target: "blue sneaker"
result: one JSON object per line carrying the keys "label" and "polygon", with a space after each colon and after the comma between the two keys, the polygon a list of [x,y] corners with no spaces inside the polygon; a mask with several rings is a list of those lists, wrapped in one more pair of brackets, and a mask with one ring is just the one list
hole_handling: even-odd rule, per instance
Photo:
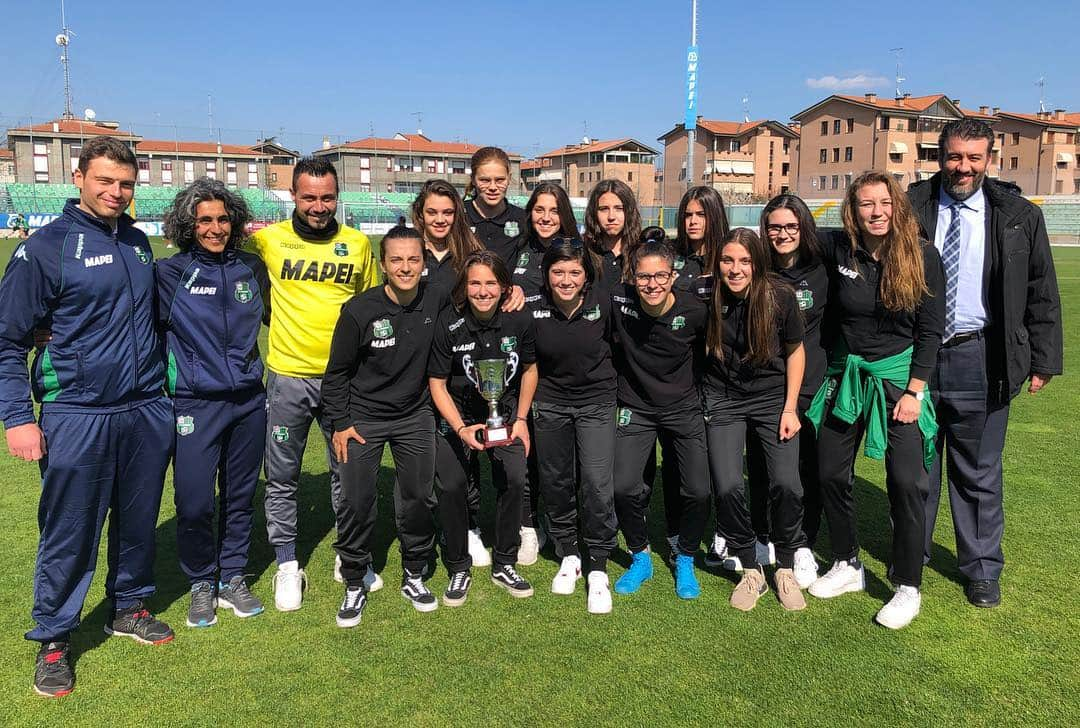
{"label": "blue sneaker", "polygon": [[683,599],[693,599],[699,597],[701,592],[700,587],[695,574],[693,556],[686,554],[679,554],[676,558],[675,570],[676,590],[677,596]]}
{"label": "blue sneaker", "polygon": [[614,592],[621,594],[631,594],[637,592],[644,582],[652,578],[653,574],[653,568],[649,552],[645,550],[632,554],[632,562],[629,570],[616,581]]}

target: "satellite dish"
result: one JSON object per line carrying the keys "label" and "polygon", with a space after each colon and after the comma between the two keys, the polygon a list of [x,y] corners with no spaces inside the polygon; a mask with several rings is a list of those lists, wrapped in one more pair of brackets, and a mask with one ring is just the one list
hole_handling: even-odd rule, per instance
{"label": "satellite dish", "polygon": [[64,33],[60,33],[55,36],[55,44],[62,47],[68,45],[69,41],[69,37]]}
{"label": "satellite dish", "polygon": [[591,143],[591,142],[590,138],[586,135],[587,136],[583,136],[582,141],[583,144],[587,145]]}
{"label": "satellite dish", "polygon": [[84,119],[88,121],[92,121],[96,119],[96,112],[91,108],[86,108],[84,111]]}

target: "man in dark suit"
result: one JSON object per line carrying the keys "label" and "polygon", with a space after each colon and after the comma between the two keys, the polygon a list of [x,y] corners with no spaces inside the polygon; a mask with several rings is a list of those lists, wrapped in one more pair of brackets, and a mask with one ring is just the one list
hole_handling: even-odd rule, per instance
{"label": "man in dark suit", "polygon": [[1049,242],[1041,210],[1021,196],[1018,186],[986,178],[995,133],[983,122],[967,119],[947,123],[939,136],[939,174],[910,186],[908,193],[925,235],[940,250],[946,273],[946,331],[930,386],[940,426],[937,444],[938,458],[932,468],[926,520],[926,556],[928,560],[941,489],[941,453],[945,452],[959,568],[968,581],[965,590],[971,605],[990,608],[1000,603],[999,579],[1004,562],[1001,544],[1004,529],[1002,463],[1010,401],[1030,378],[1028,392],[1037,394],[1063,366],[1060,302]]}

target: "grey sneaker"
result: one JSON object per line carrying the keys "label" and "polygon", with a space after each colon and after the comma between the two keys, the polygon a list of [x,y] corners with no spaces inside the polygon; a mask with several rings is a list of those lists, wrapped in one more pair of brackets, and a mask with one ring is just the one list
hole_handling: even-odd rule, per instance
{"label": "grey sneaker", "polygon": [[188,610],[186,623],[188,627],[199,628],[209,627],[217,622],[215,610],[216,602],[213,584],[208,581],[194,583],[191,589],[191,603]]}
{"label": "grey sneaker", "polygon": [[245,618],[255,616],[263,612],[264,607],[261,601],[250,592],[243,575],[236,575],[227,582],[219,584],[218,593],[218,602],[223,608],[232,609],[237,617]]}

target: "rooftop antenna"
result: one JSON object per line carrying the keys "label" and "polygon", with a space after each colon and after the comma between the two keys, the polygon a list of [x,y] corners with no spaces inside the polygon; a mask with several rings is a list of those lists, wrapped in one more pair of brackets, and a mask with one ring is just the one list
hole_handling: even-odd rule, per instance
{"label": "rooftop antenna", "polygon": [[896,56],[896,68],[895,81],[896,85],[895,92],[895,97],[900,98],[903,96],[901,84],[908,79],[902,76],[902,60],[904,48],[902,47],[891,48],[889,52]]}
{"label": "rooftop antenna", "polygon": [[750,96],[748,91],[742,98],[744,121],[744,123],[750,123]]}
{"label": "rooftop antenna", "polygon": [[208,139],[212,140],[214,135],[213,128],[213,106],[212,95],[208,93],[207,97],[208,101],[208,128],[209,134]]}
{"label": "rooftop antenna", "polygon": [[1039,87],[1040,91],[1039,110],[1040,114],[1046,112],[1045,87],[1045,76],[1041,76],[1034,84]]}
{"label": "rooftop antenna", "polygon": [[72,108],[72,100],[70,80],[68,48],[71,39],[75,34],[66,25],[66,16],[64,0],[61,0],[61,22],[62,28],[60,33],[56,35],[54,41],[61,49],[60,61],[64,70],[64,85],[65,107],[62,119],[74,119]]}
{"label": "rooftop antenna", "polygon": [[587,120],[583,120],[583,136],[582,143],[586,145],[590,144],[591,142],[588,132],[588,124]]}
{"label": "rooftop antenna", "polygon": [[423,136],[422,126],[423,122],[423,111],[411,112],[411,115],[417,117],[417,135]]}

